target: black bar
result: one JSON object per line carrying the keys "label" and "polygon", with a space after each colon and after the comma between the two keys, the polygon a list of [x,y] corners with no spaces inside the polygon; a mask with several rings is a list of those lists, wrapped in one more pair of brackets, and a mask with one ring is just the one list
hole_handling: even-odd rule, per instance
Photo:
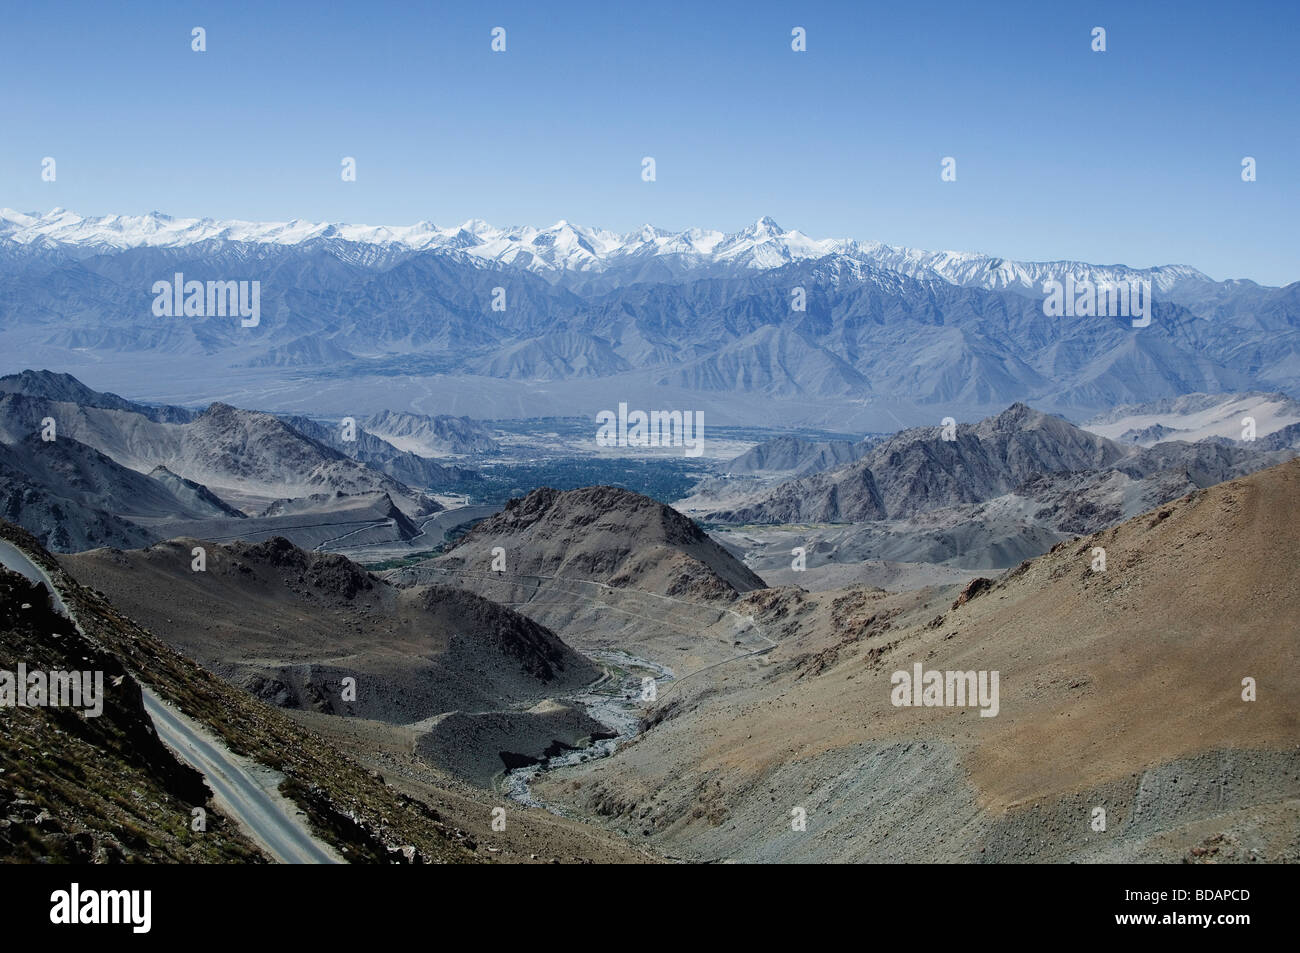
{"label": "black bar", "polygon": [[[33,934],[67,938],[111,937],[130,944],[153,941],[287,938],[309,943],[327,942],[332,948],[351,935],[370,944],[413,934],[435,948],[468,930],[565,931],[574,942],[593,929],[608,938],[610,925],[647,931],[646,942],[678,920],[735,937],[784,920],[799,933],[838,925],[865,938],[883,930],[941,929],[944,936],[970,929],[969,937],[1013,936],[1019,928],[1052,930],[1044,938],[1137,934],[1183,940],[1191,933],[1225,942],[1261,927],[1277,932],[1291,919],[1283,911],[1292,894],[1289,871],[1280,866],[906,866],[857,868],[824,864],[815,870],[664,867],[621,867],[616,871],[552,868],[543,877],[535,868],[501,871],[485,866],[369,869],[329,868],[159,866],[87,867],[38,865],[0,867],[0,910],[9,940]],[[131,925],[56,925],[50,922],[54,891],[68,891],[75,881],[81,891],[150,890],[150,931],[137,935]],[[1248,922],[1200,924],[1177,917],[1248,917]],[[1136,915],[1154,922],[1118,922]]]}

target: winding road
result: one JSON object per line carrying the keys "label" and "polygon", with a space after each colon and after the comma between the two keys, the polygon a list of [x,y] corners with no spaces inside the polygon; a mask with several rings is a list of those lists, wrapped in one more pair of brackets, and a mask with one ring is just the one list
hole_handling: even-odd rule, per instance
{"label": "winding road", "polygon": [[[158,697],[148,686],[141,684],[145,710],[152,720],[159,737],[183,761],[202,773],[213,792],[217,807],[272,858],[282,864],[309,863],[331,864],[347,862],[331,847],[315,837],[294,805],[274,788],[280,777],[272,770],[231,752],[221,741]],[[5,540],[0,540],[0,564],[32,581],[43,583],[52,595],[54,609],[74,623],[84,637],[85,633],[46,571],[21,548]]]}
{"label": "winding road", "polygon": [[152,719],[161,740],[184,761],[203,774],[222,813],[236,821],[244,832],[278,862],[289,864],[332,864],[345,862],[332,848],[316,839],[293,804],[274,789],[282,775],[232,753],[212,735],[142,685],[145,709]]}

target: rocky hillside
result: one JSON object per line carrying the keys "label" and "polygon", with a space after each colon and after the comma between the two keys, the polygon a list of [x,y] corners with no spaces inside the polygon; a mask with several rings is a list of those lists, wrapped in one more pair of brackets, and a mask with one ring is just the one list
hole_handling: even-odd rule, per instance
{"label": "rocky hillside", "polygon": [[386,410],[366,418],[363,423],[368,430],[400,449],[427,456],[496,453],[501,447],[483,425],[467,417],[444,415],[432,416]]}
{"label": "rocky hillside", "polygon": [[0,566],[0,671],[14,673],[21,662],[30,671],[100,671],[105,695],[102,713],[97,718],[72,708],[44,707],[5,708],[0,743],[4,771],[0,772],[0,859],[25,862],[107,863],[145,860],[153,862],[257,862],[263,859],[258,849],[218,813],[208,831],[199,835],[188,830],[191,807],[208,804],[211,794],[200,774],[178,761],[159,740],[143,706],[140,687],[118,659],[83,637],[72,623],[53,609],[48,588]]}
{"label": "rocky hillside", "polygon": [[1127,446],[1076,427],[1064,420],[1017,403],[1002,413],[971,425],[957,425],[949,441],[940,427],[912,428],[886,439],[855,463],[781,484],[707,514],[707,520],[731,523],[849,523],[883,519],[908,519],[930,511],[983,502],[1015,492],[1025,485],[1052,475],[1119,471],[1135,479],[1169,484],[1171,472],[1203,487],[1289,459],[1289,452],[1269,453],[1246,446],[1171,441],[1146,448]]}
{"label": "rocky hillside", "polygon": [[[1089,537],[1075,539],[990,580],[900,594],[858,587],[810,594],[793,588],[752,593],[739,602],[780,646],[763,659],[744,658],[661,700],[641,737],[608,760],[566,769],[537,786],[541,795],[606,818],[611,828],[688,858],[704,860],[1011,862],[1300,862],[1300,754],[1300,667],[1296,663],[1295,621],[1300,617],[1300,539],[1293,518],[1300,506],[1300,460],[1189,494]],[[999,672],[997,714],[986,718],[972,705],[896,706],[894,672],[923,670]],[[806,831],[790,824],[796,807],[807,815]]]}
{"label": "rocky hillside", "polygon": [[130,409],[103,408],[11,392],[0,395],[0,441],[13,444],[40,433],[45,419],[54,419],[57,438],[69,437],[98,451],[124,467],[147,474],[161,465],[180,477],[203,485],[225,501],[240,505],[321,492],[387,492],[404,511],[413,516],[436,512],[441,508],[432,498],[305,436],[273,416],[215,403],[186,423],[160,423]]}
{"label": "rocky hillside", "polygon": [[143,416],[155,422],[185,423],[193,419],[194,412],[181,407],[162,405],[146,405],[127,400],[115,394],[95,391],[71,375],[47,370],[28,370],[0,377],[0,393],[12,393],[55,401],[105,409],[125,411]]}
{"label": "rocky hillside", "polygon": [[[337,554],[307,552],[278,537],[263,542],[216,545],[195,540],[176,540],[133,551],[100,550],[64,557],[63,564],[78,580],[107,593],[113,602],[178,649],[262,698],[280,706],[405,724],[455,709],[488,710],[542,699],[553,693],[579,689],[599,677],[599,670],[542,626],[525,617],[465,591],[434,586],[399,590]],[[206,548],[206,572],[192,572],[192,547]],[[355,701],[344,700],[341,680],[351,677],[358,685]]]}
{"label": "rocky hillside", "polygon": [[854,461],[866,455],[874,441],[864,440],[856,442],[844,440],[814,441],[787,435],[767,440],[725,464],[725,470],[732,474],[748,474],[793,472],[798,475],[806,475],[834,468]]}
{"label": "rocky hillside", "polygon": [[504,549],[508,575],[558,577],[593,581],[613,586],[710,599],[727,598],[766,586],[762,580],[713,540],[690,519],[650,498],[618,488],[603,486],[561,492],[545,487],[519,499],[511,500],[502,511],[481,522],[448,553],[431,564],[451,571],[489,572],[496,547]]}
{"label": "rocky hillside", "polygon": [[343,440],[340,426],[330,426],[303,416],[289,416],[281,418],[294,430],[345,455],[408,485],[424,489],[455,490],[462,491],[481,482],[481,477],[476,471],[463,467],[443,465],[416,453],[400,449],[365,429],[362,423],[358,422],[353,440]]}
{"label": "rocky hillside", "polygon": [[353,862],[468,862],[477,857],[429,808],[392,788],[317,735],[177,653],[92,590],[82,587],[26,532],[0,520],[0,537],[24,550],[51,578],[84,632],[84,640],[48,613],[40,594],[11,573],[0,571],[0,668],[11,669],[18,663],[105,671],[106,701],[104,716],[89,720],[66,709],[6,710],[0,740],[5,770],[0,773],[0,850],[6,858],[89,861],[220,861],[256,859],[260,856],[208,805],[208,831],[199,835],[190,831],[191,806],[207,802],[200,782],[160,747],[142,717],[139,685],[145,684],[236,751],[286,776],[279,790],[298,804],[316,833]]}
{"label": "rocky hillside", "polygon": [[245,514],[226,503],[201,484],[181,477],[161,465],[150,471],[149,476],[163,485],[195,515],[193,518],[221,517],[244,518]]}
{"label": "rocky hillside", "polygon": [[156,537],[142,524],[164,519],[198,519],[220,514],[242,516],[199,485],[180,478],[161,467],[147,476],[122,466],[105,455],[67,436],[47,443],[34,434],[14,444],[0,443],[0,516],[29,529],[46,547],[58,551],[74,551],[106,545],[142,546]]}

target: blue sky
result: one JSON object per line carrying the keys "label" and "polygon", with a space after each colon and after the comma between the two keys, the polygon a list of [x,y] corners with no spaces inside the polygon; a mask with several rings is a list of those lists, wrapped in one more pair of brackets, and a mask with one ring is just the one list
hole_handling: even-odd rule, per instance
{"label": "blue sky", "polygon": [[[0,205],[35,212],[61,206],[86,214],[164,212],[184,216],[455,224],[473,216],[500,225],[572,221],[624,231],[646,222],[673,229],[696,225],[735,231],[764,214],[805,233],[1036,259],[1070,258],[1138,266],[1185,261],[1217,278],[1244,277],[1276,285],[1300,279],[1300,73],[1295,59],[1300,3],[1057,3],[1040,3],[368,3],[296,4],[76,3],[10,4],[3,14],[4,71],[0,83]],[[1258,161],[1258,182],[1242,183],[1239,163],[1248,154]],[[358,181],[340,181],[341,157],[357,157]],[[957,182],[940,182],[941,157],[957,158]],[[808,52],[789,49],[793,26],[807,28]],[[189,49],[193,26],[207,28],[207,53]],[[489,50],[493,26],[508,30],[505,54]],[[1090,50],[1092,27],[1106,27],[1108,52]],[[40,181],[41,158],[58,160],[57,182]],[[657,182],[639,177],[644,155],[656,157]]]}

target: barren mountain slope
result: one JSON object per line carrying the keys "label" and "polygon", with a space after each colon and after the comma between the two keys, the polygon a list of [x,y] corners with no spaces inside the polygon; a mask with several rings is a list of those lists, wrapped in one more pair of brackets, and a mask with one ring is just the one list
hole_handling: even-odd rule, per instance
{"label": "barren mountain slope", "polygon": [[[82,582],[107,592],[114,603],[186,654],[274,704],[405,724],[455,709],[480,710],[539,701],[552,693],[577,689],[599,677],[600,671],[545,629],[525,617],[461,590],[435,586],[401,590],[371,575],[340,555],[305,552],[281,538],[255,544],[214,545],[193,540],[175,540],[132,552],[102,549],[64,558],[63,564]],[[206,571],[191,571],[194,546],[206,548]],[[356,701],[343,700],[342,678],[356,679]]]}
{"label": "barren mountain slope", "polygon": [[160,465],[181,477],[203,484],[224,501],[255,510],[276,499],[339,491],[346,493],[385,492],[410,516],[436,512],[441,508],[432,498],[303,435],[273,416],[215,403],[186,423],[159,422],[130,410],[97,407],[11,393],[0,393],[0,440],[15,444],[41,432],[44,419],[54,419],[57,437],[68,436],[108,456],[120,465],[147,474]]}
{"label": "barren mountain slope", "polygon": [[[55,665],[62,654],[73,667],[90,663],[105,671],[106,711],[94,726],[63,709],[33,709],[8,714],[19,728],[1,733],[15,760],[0,777],[0,793],[25,820],[9,829],[32,855],[71,859],[75,850],[103,859],[213,859],[248,850],[246,843],[222,826],[210,826],[219,836],[197,842],[189,829],[190,781],[177,786],[167,779],[174,769],[143,742],[130,740],[141,716],[137,683],[145,684],[223,741],[231,749],[285,775],[280,791],[300,806],[316,832],[354,862],[463,862],[477,859],[472,849],[428,807],[397,792],[317,735],[188,660],[128,618],[96,592],[79,585],[29,533],[0,520],[0,538],[19,547],[48,574],[84,632],[84,641],[60,630],[54,622],[34,624],[12,618],[1,635],[18,657]],[[19,594],[18,612],[35,612],[37,604]],[[54,817],[26,820],[29,805]],[[57,746],[63,754],[57,759],[38,754]],[[210,810],[209,825],[223,824]],[[60,840],[60,826],[72,841]],[[74,734],[73,748],[63,744]],[[109,706],[120,712],[109,718]],[[54,743],[52,731],[63,732]]]}
{"label": "barren mountain slope", "polygon": [[835,440],[813,441],[790,435],[783,435],[763,442],[724,464],[729,473],[743,474],[790,471],[803,475],[822,471],[857,460],[868,452],[873,442],[870,438],[861,441]]}
{"label": "barren mountain slope", "polygon": [[1257,437],[1262,438],[1300,421],[1300,403],[1280,393],[1253,392],[1241,394],[1190,394],[1137,405],[1121,405],[1094,417],[1083,424],[1084,429],[1112,439],[1135,442],[1145,445],[1157,442],[1147,436],[1174,436],[1180,439],[1194,441],[1214,436],[1235,440],[1242,440],[1243,416],[1250,416],[1254,421]]}
{"label": "barren mountain slope", "polygon": [[192,419],[195,412],[176,406],[139,404],[125,399],[115,394],[95,391],[71,375],[47,370],[26,369],[21,372],[0,377],[0,393],[12,393],[93,407],[129,411],[159,422],[185,423]]}
{"label": "barren mountain slope", "polygon": [[[536,791],[609,817],[615,827],[687,856],[803,860],[1300,860],[1300,532],[1300,462],[1294,461],[1184,497],[1094,536],[1063,543],[955,604],[956,588],[894,595],[859,588],[810,594],[789,589],[752,593],[738,602],[781,645],[768,656],[727,665],[661,704],[647,733],[610,759],[551,775]],[[894,707],[890,677],[919,663],[931,671],[999,671],[1000,711],[983,718],[974,707]],[[791,830],[791,810],[807,811],[807,831]],[[1243,701],[1244,678],[1257,680],[1257,701]],[[1094,572],[1095,548],[1106,549],[1106,570]],[[1106,830],[1094,830],[1095,808],[1105,809]]]}
{"label": "barren mountain slope", "polygon": [[50,495],[66,498],[130,519],[195,519],[223,514],[222,504],[201,486],[183,481],[162,467],[148,475],[123,467],[104,454],[69,437],[47,441],[33,435],[15,444],[0,444],[0,465],[15,475],[21,473],[31,485]]}
{"label": "barren mountain slope", "polygon": [[632,588],[703,599],[729,600],[739,593],[763,587],[764,582],[712,540],[689,519],[648,497],[613,487],[591,487],[563,492],[544,487],[508,504],[501,512],[481,522],[449,553],[431,562],[448,570],[490,571],[496,547],[504,549],[507,575],[554,576],[600,582],[618,588]]}
{"label": "barren mountain slope", "polygon": [[853,463],[792,481],[756,495],[745,504],[710,514],[708,518],[727,522],[843,522],[906,517],[934,508],[977,502],[1008,492],[1027,479],[1043,473],[1100,468],[1111,465],[1129,452],[1122,446],[1019,403],[976,424],[957,425],[946,440],[943,427],[925,427],[903,430],[873,447],[865,457]]}
{"label": "barren mountain slope", "polygon": [[57,551],[77,551],[104,545],[133,546],[144,545],[156,538],[144,525],[157,518],[194,518],[211,514],[221,503],[203,488],[173,477],[173,483],[152,473],[149,477],[120,465],[107,456],[67,436],[48,442],[33,434],[13,444],[0,443],[0,516],[26,528],[47,548]]}
{"label": "barren mountain slope", "polygon": [[428,458],[397,447],[378,436],[367,431],[362,424],[356,422],[355,432],[346,440],[340,426],[325,424],[305,416],[295,415],[282,418],[293,429],[317,442],[410,486],[423,488],[454,489],[481,482],[479,475],[474,471],[462,467],[441,465]]}
{"label": "barren mountain slope", "polygon": [[361,423],[370,431],[398,449],[429,457],[454,454],[493,453],[500,449],[499,444],[482,424],[468,418],[445,415],[432,416],[386,410],[363,419]]}
{"label": "barren mountain slope", "polygon": [[613,487],[599,486],[564,492],[544,488],[509,503],[505,509],[482,521],[445,555],[387,572],[384,576],[400,586],[435,584],[460,586],[524,614],[557,633],[562,632],[564,641],[585,653],[622,666],[630,655],[682,673],[735,656],[737,644],[751,641],[747,619],[730,608],[740,593],[764,587],[765,583],[685,516],[647,497]]}
{"label": "barren mountain slope", "polygon": [[0,716],[0,817],[0,856],[11,862],[113,863],[131,859],[158,862],[260,862],[265,859],[236,827],[214,810],[208,831],[195,835],[189,825],[191,807],[208,804],[212,796],[201,775],[179,761],[159,740],[143,706],[140,687],[115,657],[81,635],[70,621],[53,608],[48,588],[0,565],[0,671],[15,672],[22,663],[30,671],[101,672],[102,710],[98,716],[71,708],[39,705],[6,708]]}

